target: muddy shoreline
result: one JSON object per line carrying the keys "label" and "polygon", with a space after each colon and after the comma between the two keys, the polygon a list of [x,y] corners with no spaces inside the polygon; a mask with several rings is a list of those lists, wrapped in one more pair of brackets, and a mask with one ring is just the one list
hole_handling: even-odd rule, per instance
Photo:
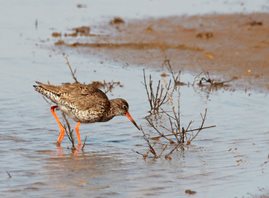
{"label": "muddy shoreline", "polygon": [[151,18],[140,20],[124,20],[112,21],[92,27],[88,35],[70,33],[70,30],[64,30],[60,35],[53,39],[57,47],[71,47],[83,53],[95,54],[106,58],[115,61],[123,62],[125,64],[131,64],[154,67],[161,67],[164,60],[169,59],[174,69],[193,72],[193,73],[208,72],[213,75],[221,76],[224,79],[236,78],[235,85],[242,88],[247,89],[269,90],[269,85],[268,81],[269,73],[269,13],[252,13],[250,14],[226,14],[191,16],[176,16],[164,18]]}

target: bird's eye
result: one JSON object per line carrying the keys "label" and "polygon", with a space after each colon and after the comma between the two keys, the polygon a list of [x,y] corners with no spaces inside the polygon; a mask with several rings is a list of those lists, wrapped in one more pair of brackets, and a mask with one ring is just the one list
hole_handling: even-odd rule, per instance
{"label": "bird's eye", "polygon": [[124,110],[128,110],[128,107],[125,105],[122,106]]}

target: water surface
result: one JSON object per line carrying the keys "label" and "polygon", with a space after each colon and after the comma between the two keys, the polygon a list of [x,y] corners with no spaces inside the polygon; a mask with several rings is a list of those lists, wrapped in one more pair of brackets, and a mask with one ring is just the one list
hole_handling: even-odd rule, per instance
{"label": "water surface", "polygon": [[[191,189],[197,192],[193,197],[240,197],[252,194],[262,194],[268,191],[269,172],[268,161],[269,148],[268,97],[266,93],[246,92],[238,90],[234,92],[220,90],[211,94],[207,97],[205,93],[198,93],[192,87],[181,87],[181,108],[183,116],[183,123],[188,123],[191,119],[199,120],[199,114],[208,108],[208,114],[207,125],[216,124],[218,127],[202,132],[189,148],[183,152],[176,153],[171,162],[163,159],[155,160],[149,159],[145,161],[132,150],[144,151],[146,146],[141,134],[125,117],[118,117],[109,122],[81,126],[82,137],[88,137],[85,151],[74,155],[69,148],[70,144],[66,137],[60,149],[54,145],[58,132],[57,126],[49,111],[49,106],[39,94],[35,92],[32,86],[35,80],[57,84],[72,81],[71,77],[62,55],[59,51],[53,51],[49,42],[42,44],[49,36],[53,28],[63,29],[94,20],[95,15],[100,17],[95,20],[103,20],[102,16],[110,16],[118,13],[130,17],[135,17],[136,13],[123,9],[120,1],[115,1],[114,6],[118,5],[119,11],[112,11],[106,3],[95,4],[95,8],[100,7],[107,11],[102,13],[93,13],[92,17],[78,9],[73,1],[60,2],[52,7],[51,1],[47,0],[41,3],[30,1],[22,2],[13,0],[4,2],[0,9],[1,16],[1,35],[0,76],[1,80],[0,109],[0,196],[5,197],[72,197],[76,196],[85,197],[185,197],[185,189]],[[143,80],[142,69],[139,65],[126,66],[125,64],[111,61],[100,57],[91,55],[87,56],[68,50],[63,50],[69,55],[71,64],[77,69],[77,76],[81,82],[90,82],[94,80],[120,81],[125,87],[115,89],[110,97],[124,97],[130,102],[130,111],[134,118],[148,130],[144,118],[148,111],[148,107],[145,90],[141,82]],[[264,1],[260,1],[252,7],[246,5],[253,4],[250,0],[243,5],[237,3],[231,8],[243,8],[245,4],[246,9],[261,10],[266,9]],[[147,72],[152,74],[155,80],[159,79],[161,71],[147,69]],[[185,73],[182,80],[189,81],[193,79],[192,74]],[[145,11],[141,10],[138,15],[144,17]],[[145,1],[149,4],[159,4],[159,2]],[[86,9],[93,9],[93,5],[89,3]],[[223,7],[225,12],[227,4],[223,3]],[[210,2],[215,5],[223,2],[219,1],[214,3]],[[152,11],[151,16],[157,14]]]}

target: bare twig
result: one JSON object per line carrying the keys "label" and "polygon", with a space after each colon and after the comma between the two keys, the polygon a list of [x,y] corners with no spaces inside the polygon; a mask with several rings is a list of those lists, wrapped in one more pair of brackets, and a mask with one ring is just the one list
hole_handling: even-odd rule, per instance
{"label": "bare twig", "polygon": [[79,82],[76,77],[75,75],[76,71],[75,69],[73,72],[73,70],[70,63],[68,59],[68,56],[65,56],[66,63],[68,66],[70,70],[72,77],[76,83],[80,83]]}
{"label": "bare twig", "polygon": [[197,130],[196,134],[189,140],[190,142],[194,140],[201,131],[203,129],[204,123],[206,119],[207,113],[207,109],[205,109],[205,111],[203,115],[201,113],[201,116],[202,120],[201,125],[199,129],[200,130]]}
{"label": "bare twig", "polygon": [[176,75],[174,72],[170,63],[170,60],[169,59],[165,59],[164,64],[166,64],[169,72],[171,73],[174,83],[174,86],[176,86],[179,79],[179,78],[181,71],[179,71]]}
{"label": "bare twig", "polygon": [[148,157],[148,153],[146,153],[144,154],[138,151],[136,151],[132,149],[132,151],[136,153],[137,154],[141,155],[142,156],[144,160]]}
{"label": "bare twig", "polygon": [[168,142],[172,144],[173,142],[174,144],[174,141],[166,137],[166,135],[165,135],[161,132],[160,131],[153,123],[152,121],[147,118],[146,119],[149,124],[160,136],[161,137],[162,137],[168,141]]}
{"label": "bare twig", "polygon": [[90,84],[99,89],[102,89],[105,93],[112,92],[112,90],[116,87],[123,87],[123,84],[122,86],[121,82],[118,81],[114,82],[116,81],[106,82],[105,79],[102,83],[102,81],[94,81]]}
{"label": "bare twig", "polygon": [[165,87],[162,85],[160,79],[158,82],[156,89],[156,91],[154,91],[153,86],[153,81],[151,77],[151,75],[149,75],[149,81],[147,81],[145,71],[143,68],[143,74],[144,80],[143,84],[145,87],[150,107],[150,114],[158,114],[161,107],[163,105],[168,102],[168,96],[171,86],[171,79],[169,82],[167,86]]}
{"label": "bare twig", "polygon": [[[185,131],[184,127],[182,127],[183,140],[183,144],[184,142],[186,137],[187,131],[188,131],[190,127],[193,122],[192,120],[191,120],[188,125]],[[186,138],[186,140],[187,140],[187,139]]]}
{"label": "bare twig", "polygon": [[12,178],[12,176],[9,171],[6,171],[7,174],[9,178]]}
{"label": "bare twig", "polygon": [[143,136],[147,143],[149,148],[149,150],[153,155],[156,159],[157,158],[157,154],[154,148],[151,144],[144,131],[142,127],[140,127],[141,129],[142,134],[143,132]]}
{"label": "bare twig", "polygon": [[65,122],[65,124],[63,126],[68,137],[68,138],[72,144],[72,150],[75,150],[76,149],[75,144],[73,133],[73,128],[72,130],[69,122],[68,119],[67,119],[65,114],[62,112],[62,116]]}
{"label": "bare twig", "polygon": [[50,101],[44,96],[42,96],[46,103],[50,105],[51,106],[53,106],[53,103]]}
{"label": "bare twig", "polygon": [[165,144],[162,149],[159,155],[158,154],[158,158],[160,158],[168,146],[168,144]]}
{"label": "bare twig", "polygon": [[[216,127],[216,125],[210,125],[212,126],[208,126],[201,128],[200,127],[198,128],[193,129],[189,130],[185,130],[185,133],[194,132],[195,131],[207,129]],[[162,137],[160,136],[155,136],[153,137],[149,138],[151,139],[157,139]],[[175,135],[172,133],[171,134],[167,134],[165,135],[166,137]],[[178,132],[177,134],[179,134]]]}
{"label": "bare twig", "polygon": [[171,156],[174,151],[180,147],[182,147],[184,150],[183,144],[180,144],[180,143],[176,145],[169,153],[165,155],[165,159],[171,159]]}
{"label": "bare twig", "polygon": [[[145,72],[145,69],[143,69],[144,84],[146,91],[147,95],[151,110],[153,109],[152,103],[151,100],[151,96],[150,96],[148,88],[147,83]],[[151,81],[151,75],[150,77],[150,83]]]}
{"label": "bare twig", "polygon": [[87,136],[85,136],[85,137],[82,148],[80,149],[83,151],[86,144],[87,138]]}
{"label": "bare twig", "polygon": [[174,88],[175,90],[177,86],[179,86],[188,85],[180,80],[181,71],[179,71],[176,73],[174,72],[171,64],[169,59],[165,59],[163,65],[166,65],[168,70],[170,73],[172,77],[174,84]]}
{"label": "bare twig", "polygon": [[[215,127],[215,125],[209,126],[204,126],[207,114],[207,109],[205,109],[205,113],[203,114],[201,114],[202,119],[200,127],[195,129],[190,129],[191,125],[192,125],[193,121],[190,121],[186,128],[186,129],[179,124],[180,123],[179,119],[181,118],[177,115],[179,115],[174,109],[173,112],[173,116],[170,115],[168,118],[170,126],[170,128],[168,128],[162,125],[160,127],[171,133],[166,134],[160,131],[156,125],[150,120],[147,117],[146,119],[151,127],[160,135],[158,136],[156,136],[149,138],[153,140],[158,140],[161,138],[163,138],[167,140],[170,144],[174,144],[175,142],[171,139],[167,137],[172,136],[174,136],[176,138],[177,142],[177,144],[184,144],[186,139],[186,143],[189,144],[195,139],[202,130],[210,128]],[[195,132],[196,130],[196,133],[188,139],[187,140],[186,134],[191,132]]]}

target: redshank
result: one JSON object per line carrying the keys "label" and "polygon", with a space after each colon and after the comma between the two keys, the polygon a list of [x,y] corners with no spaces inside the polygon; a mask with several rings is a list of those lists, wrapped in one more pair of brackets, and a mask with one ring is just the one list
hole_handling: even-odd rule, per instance
{"label": "redshank", "polygon": [[140,131],[140,129],[128,111],[129,106],[126,100],[119,98],[109,100],[105,93],[99,89],[90,84],[72,83],[63,83],[62,85],[58,85],[45,84],[40,82],[36,82],[36,85],[33,85],[36,91],[40,93],[47,98],[52,101],[56,105],[51,107],[51,112],[55,119],[59,127],[60,132],[57,140],[57,144],[60,145],[65,135],[65,130],[58,117],[54,110],[57,108],[63,112],[69,117],[76,121],[75,132],[76,130],[78,144],[82,145],[81,144],[80,132],[79,131],[80,123],[84,123],[105,122],[110,120],[116,116],[126,116]]}

